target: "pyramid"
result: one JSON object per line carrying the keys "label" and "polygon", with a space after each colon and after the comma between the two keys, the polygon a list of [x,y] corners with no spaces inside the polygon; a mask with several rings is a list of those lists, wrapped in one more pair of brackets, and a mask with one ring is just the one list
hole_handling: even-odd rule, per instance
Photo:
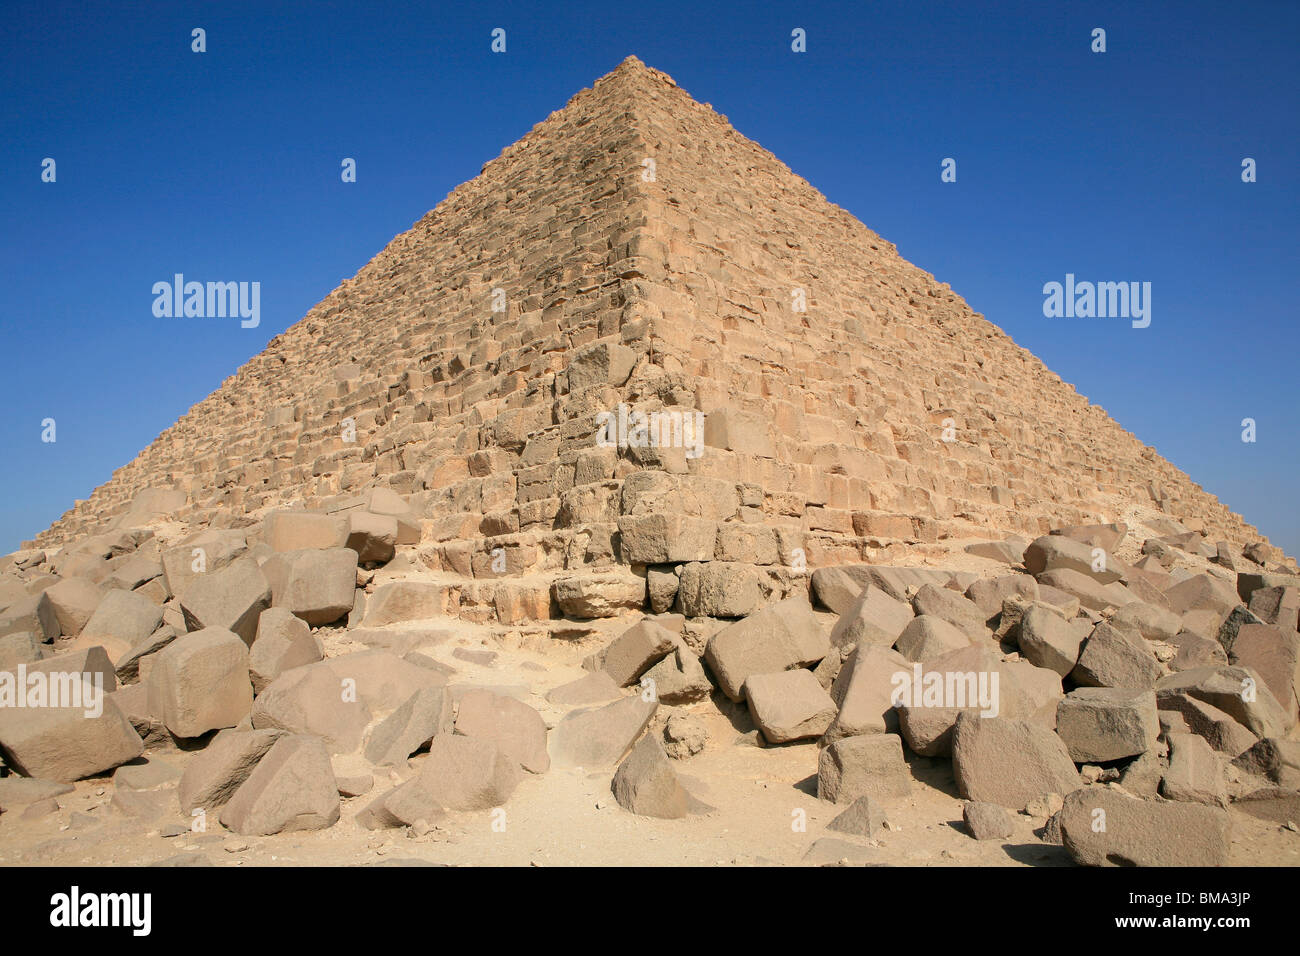
{"label": "pyramid", "polygon": [[[1287,845],[1235,839],[1227,809],[1275,822],[1292,815],[1300,705],[1300,578],[1276,548],[930,277],[660,73],[631,58],[492,161],[46,532],[32,548],[0,558],[0,705],[21,673],[95,675],[109,690],[96,717],[73,703],[0,708],[0,859],[114,863],[195,817],[242,836],[285,837],[304,866],[374,860],[373,830],[407,830],[413,856],[445,863],[699,865],[700,861],[909,864],[929,859],[1005,865],[1004,840],[1059,842],[1076,862],[1196,866],[1286,862]],[[79,827],[112,786],[112,841],[52,841],[53,827]],[[284,842],[226,843],[239,862],[282,862]],[[956,792],[913,770],[904,753],[950,761]],[[872,838],[889,814],[890,837],[864,846],[831,834]],[[1120,825],[1093,830],[1097,799]],[[628,813],[653,819],[658,837],[629,826]],[[827,812],[797,828],[809,797]]]}
{"label": "pyramid", "polygon": [[[453,612],[492,618],[498,579],[709,562],[757,567],[770,597],[782,597],[805,567],[893,560],[943,542],[1046,533],[1050,527],[1125,520],[1136,514],[1282,558],[1252,527],[1109,417],[931,276],[660,72],[631,57],[538,125],[449,196],[33,542],[51,548],[163,513],[189,530],[253,527],[273,509],[353,510],[377,487],[403,495],[418,520],[418,559],[426,569],[466,580]],[[622,410],[682,428],[673,441],[649,444],[597,426]]]}

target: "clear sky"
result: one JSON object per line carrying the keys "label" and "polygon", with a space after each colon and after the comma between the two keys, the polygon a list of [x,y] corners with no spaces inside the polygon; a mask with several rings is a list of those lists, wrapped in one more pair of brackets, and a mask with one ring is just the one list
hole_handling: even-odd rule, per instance
{"label": "clear sky", "polygon": [[[1096,403],[1293,554],[1300,553],[1297,270],[1300,3],[971,2],[693,3],[212,3],[7,3],[0,38],[0,371],[0,553],[41,530],[123,464],[482,165],[630,53],[661,69],[942,281]],[[154,317],[152,285],[178,272],[200,279],[260,281],[262,323]],[[1079,280],[1151,282],[1151,326],[1137,330],[1125,319],[1044,317],[1044,282]],[[357,159],[357,183],[340,182],[342,158]],[[940,161],[957,159],[957,182],[940,182]],[[191,52],[192,28],[206,29],[206,53]],[[807,53],[791,52],[791,30],[806,30]],[[506,29],[506,53],[489,50],[494,27]],[[1242,183],[1243,158],[1257,161],[1257,182]],[[43,419],[56,419],[56,442],[41,442]],[[1256,442],[1242,442],[1242,419],[1256,420]],[[1091,52],[1096,27],[1106,29],[1106,53]],[[41,182],[44,158],[55,159],[56,182]]]}

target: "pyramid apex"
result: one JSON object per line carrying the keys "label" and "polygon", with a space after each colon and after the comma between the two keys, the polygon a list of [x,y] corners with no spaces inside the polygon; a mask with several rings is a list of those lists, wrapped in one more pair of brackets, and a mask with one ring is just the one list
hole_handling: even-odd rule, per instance
{"label": "pyramid apex", "polygon": [[648,66],[635,55],[629,55],[609,74],[605,78],[619,78],[625,80],[632,80],[639,83],[644,83],[649,80],[657,79],[671,86],[677,86],[676,82],[667,74]]}

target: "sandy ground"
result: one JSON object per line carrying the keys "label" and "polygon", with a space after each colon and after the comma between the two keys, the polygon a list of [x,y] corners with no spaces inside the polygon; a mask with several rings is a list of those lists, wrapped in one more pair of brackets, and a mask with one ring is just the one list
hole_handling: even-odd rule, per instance
{"label": "sandy ground", "polygon": [[[327,830],[250,838],[227,832],[212,818],[207,832],[192,832],[176,801],[174,783],[160,793],[164,811],[152,820],[129,816],[113,804],[114,786],[110,776],[78,782],[74,792],[58,796],[59,809],[35,819],[21,819],[21,806],[0,816],[0,865],[149,865],[164,861],[225,866],[300,865],[323,866],[422,863],[454,865],[619,866],[802,865],[834,863],[911,866],[1072,866],[1065,849],[1042,841],[1045,818],[1014,814],[1015,833],[1010,840],[979,842],[967,834],[949,760],[908,756],[914,783],[910,798],[882,802],[891,826],[872,841],[827,830],[827,824],[844,809],[816,799],[817,745],[811,742],[772,747],[762,746],[743,708],[732,707],[716,691],[712,699],[685,707],[661,707],[650,732],[659,733],[670,714],[684,712],[695,716],[709,734],[703,751],[673,764],[697,795],[715,810],[677,821],[638,817],[619,808],[609,789],[614,770],[552,769],[544,775],[527,775],[501,812],[451,813],[418,836],[413,829],[368,831],[352,819],[377,793],[415,772],[420,756],[400,773],[377,772],[374,792],[343,801],[342,820]],[[535,627],[503,632],[459,621],[425,622],[415,626],[443,631],[424,652],[452,670],[451,685],[486,686],[514,695],[536,708],[551,727],[569,710],[546,702],[546,691],[583,675],[581,659],[641,616],[594,622],[586,640],[556,640]],[[1233,864],[1300,866],[1300,833],[1233,809]],[[910,564],[1001,574],[1006,566],[966,554],[954,544],[914,550]],[[329,657],[360,649],[342,629],[320,631]],[[193,754],[165,750],[148,756],[181,772]],[[456,654],[457,648],[495,652],[490,663],[478,663]],[[1117,556],[1132,560],[1144,535],[1136,530]],[[346,758],[336,760],[336,773],[349,773],[362,765]]]}

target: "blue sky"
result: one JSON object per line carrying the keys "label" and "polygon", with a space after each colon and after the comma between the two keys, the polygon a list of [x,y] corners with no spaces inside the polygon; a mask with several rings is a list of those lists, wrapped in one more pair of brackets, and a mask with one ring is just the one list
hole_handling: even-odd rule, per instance
{"label": "blue sky", "polygon": [[[1292,554],[1300,553],[1297,265],[1300,6],[1294,3],[952,3],[876,0],[869,3],[265,4],[261,3],[7,4],[0,42],[0,394],[5,412],[0,418],[0,553],[45,527],[123,464],[482,165],[630,53],[663,70],[941,281]],[[153,317],[151,285],[179,271],[196,278],[261,281],[261,324]],[[1152,325],[1136,331],[1123,319],[1045,319],[1042,286],[1069,273],[1081,279],[1152,282]],[[357,158],[358,182],[340,182],[342,157]],[[489,52],[492,28],[507,29],[507,53]],[[940,183],[942,158],[957,159],[958,182]],[[792,28],[807,30],[808,53],[790,52]],[[191,53],[191,28],[207,30],[207,53]],[[1107,30],[1107,53],[1090,52],[1092,28]],[[1258,182],[1241,182],[1242,158],[1257,160]],[[57,160],[57,182],[40,182],[43,158]],[[1257,442],[1240,441],[1244,417],[1257,420]],[[57,442],[40,441],[44,418],[57,420]]]}

